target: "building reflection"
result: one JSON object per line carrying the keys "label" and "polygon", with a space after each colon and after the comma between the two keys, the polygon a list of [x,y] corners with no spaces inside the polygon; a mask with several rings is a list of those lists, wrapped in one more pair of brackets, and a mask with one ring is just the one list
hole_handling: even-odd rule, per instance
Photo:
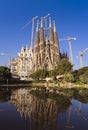
{"label": "building reflection", "polygon": [[[25,122],[27,123],[25,123],[29,130],[48,130],[67,129],[71,128],[75,129],[79,126],[76,125],[76,121],[78,121],[83,120],[86,126],[86,122],[88,119],[88,112],[85,106],[85,109],[84,106],[88,104],[88,91],[84,90],[63,90],[63,91],[58,89],[57,91],[51,89],[48,93],[48,90],[44,88],[43,89],[39,88],[35,89],[36,88],[13,88],[7,87],[9,88],[4,87],[4,88],[2,87],[0,91],[0,111],[4,111],[5,110],[3,106],[4,104],[4,106],[8,104],[8,113],[12,108],[16,108],[17,112],[15,111],[13,112],[20,115],[18,120]],[[14,105],[9,105],[12,104]],[[82,125],[81,123],[80,126]],[[9,108],[10,106],[10,110]]]}
{"label": "building reflection", "polygon": [[[64,98],[64,101],[63,98],[63,96],[59,96],[58,94],[58,99],[56,96],[56,100],[54,96],[54,99],[49,97],[49,96],[44,98],[40,98],[38,94],[38,97],[33,95],[34,94],[30,94],[30,89],[18,89],[20,90],[13,91],[11,97],[10,103],[14,104],[17,108],[17,110],[20,114],[21,118],[29,118],[30,128],[31,126],[30,130],[36,129],[37,130],[42,130],[40,129],[49,130],[55,130],[56,128],[56,124],[58,117],[59,113],[62,112],[66,112],[67,108],[71,105],[71,101],[67,98]],[[63,100],[64,102],[64,103],[63,105]]]}
{"label": "building reflection", "polygon": [[71,117],[72,105],[69,107],[67,119],[66,128],[74,128],[75,126],[74,125],[70,123]]}

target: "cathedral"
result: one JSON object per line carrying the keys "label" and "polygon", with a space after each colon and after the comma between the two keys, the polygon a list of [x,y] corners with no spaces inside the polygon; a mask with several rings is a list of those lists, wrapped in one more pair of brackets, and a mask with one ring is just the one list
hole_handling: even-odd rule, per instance
{"label": "cathedral", "polygon": [[59,62],[61,58],[59,46],[59,44],[56,28],[55,21],[52,21],[51,18],[45,19],[43,18],[45,17],[41,18],[40,23],[37,19],[36,31],[35,32],[34,46],[33,49],[31,45],[31,47],[25,46],[27,47],[22,47],[21,52],[19,52],[17,57],[16,59],[11,61],[10,66],[12,74],[16,74],[16,75],[20,76],[21,79],[25,79],[29,77],[29,75],[39,69],[44,69],[51,70],[55,68]]}
{"label": "cathedral", "polygon": [[43,69],[45,68],[49,70],[53,69],[57,64],[58,62],[59,64],[60,58],[60,54],[59,43],[57,34],[56,29],[55,21],[53,21],[53,25],[52,26],[52,21],[50,17],[49,20],[49,25],[46,26],[46,24],[44,24],[44,22],[43,18],[41,18],[40,27],[38,22],[37,20],[36,32],[36,36],[34,46],[33,58],[34,68],[35,71],[39,69]]}

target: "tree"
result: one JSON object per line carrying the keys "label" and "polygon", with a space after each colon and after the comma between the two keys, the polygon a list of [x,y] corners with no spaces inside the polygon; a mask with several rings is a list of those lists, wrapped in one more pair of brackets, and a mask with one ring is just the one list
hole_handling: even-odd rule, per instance
{"label": "tree", "polygon": [[63,49],[63,53],[60,53],[60,57],[61,59],[66,58],[68,59],[67,51],[66,54]]}
{"label": "tree", "polygon": [[79,79],[80,79],[82,83],[88,84],[88,69],[84,74],[80,75]]}
{"label": "tree", "polygon": [[78,71],[78,74],[79,76],[83,74],[87,71],[88,71],[88,67],[82,67],[84,68],[80,68]]}
{"label": "tree", "polygon": [[49,71],[49,77],[56,76],[57,74],[57,69],[56,68],[54,69]]}
{"label": "tree", "polygon": [[72,68],[73,66],[68,60],[68,58],[63,58],[60,62],[59,64],[58,62],[57,68],[57,72],[60,76],[60,74],[64,74],[70,72],[72,72]]}
{"label": "tree", "polygon": [[74,81],[74,77],[72,73],[68,73],[64,75],[64,80],[68,82],[73,82]]}
{"label": "tree", "polygon": [[29,78],[30,77],[36,80],[36,79],[39,80],[39,75],[37,71],[35,72],[31,74],[30,74]]}
{"label": "tree", "polygon": [[3,82],[7,82],[5,81],[10,80],[12,75],[11,76],[10,69],[8,67],[0,66],[0,81]]}
{"label": "tree", "polygon": [[84,74],[88,72],[88,67],[84,67],[82,68],[78,69],[80,70],[75,70],[73,73],[75,80],[76,81],[80,81],[81,80],[82,82],[83,77],[86,78],[84,77],[88,75]]}
{"label": "tree", "polygon": [[48,76],[48,72],[47,69],[40,69],[39,71],[38,69],[39,76],[41,79],[46,78]]}
{"label": "tree", "polygon": [[31,77],[31,78],[39,80],[39,79],[43,79],[47,77],[49,75],[47,69],[40,69],[38,70],[29,76]]}

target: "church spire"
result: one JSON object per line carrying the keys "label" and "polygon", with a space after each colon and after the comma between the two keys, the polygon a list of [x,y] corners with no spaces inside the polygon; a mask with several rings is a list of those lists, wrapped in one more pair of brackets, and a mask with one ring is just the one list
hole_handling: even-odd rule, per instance
{"label": "church spire", "polygon": [[39,21],[37,20],[36,32],[38,32],[38,29]]}
{"label": "church spire", "polygon": [[49,18],[49,22],[50,34],[50,42],[53,43],[54,42],[53,33],[52,24],[51,17]]}
{"label": "church spire", "polygon": [[39,27],[39,21],[37,20],[36,32],[35,45],[39,44],[39,30],[38,25]]}
{"label": "church spire", "polygon": [[52,26],[51,17],[49,17],[49,26],[51,29]]}
{"label": "church spire", "polygon": [[41,29],[43,26],[43,17],[41,17]]}
{"label": "church spire", "polygon": [[56,31],[56,25],[55,21],[53,21],[54,31],[55,33]]}
{"label": "church spire", "polygon": [[41,17],[41,22],[40,35],[40,42],[44,42],[44,32],[43,21],[43,17]]}

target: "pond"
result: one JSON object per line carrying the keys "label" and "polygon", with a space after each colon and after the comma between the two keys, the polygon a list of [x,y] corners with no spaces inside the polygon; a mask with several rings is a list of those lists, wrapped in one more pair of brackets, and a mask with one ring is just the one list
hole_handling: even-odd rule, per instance
{"label": "pond", "polygon": [[0,129],[3,130],[67,130],[71,129],[76,130],[88,130],[88,90],[86,89],[68,89],[49,91],[51,92],[48,91],[44,88],[40,89],[30,88],[25,87],[27,88],[18,88],[14,89],[8,88],[4,88],[0,90]]}

